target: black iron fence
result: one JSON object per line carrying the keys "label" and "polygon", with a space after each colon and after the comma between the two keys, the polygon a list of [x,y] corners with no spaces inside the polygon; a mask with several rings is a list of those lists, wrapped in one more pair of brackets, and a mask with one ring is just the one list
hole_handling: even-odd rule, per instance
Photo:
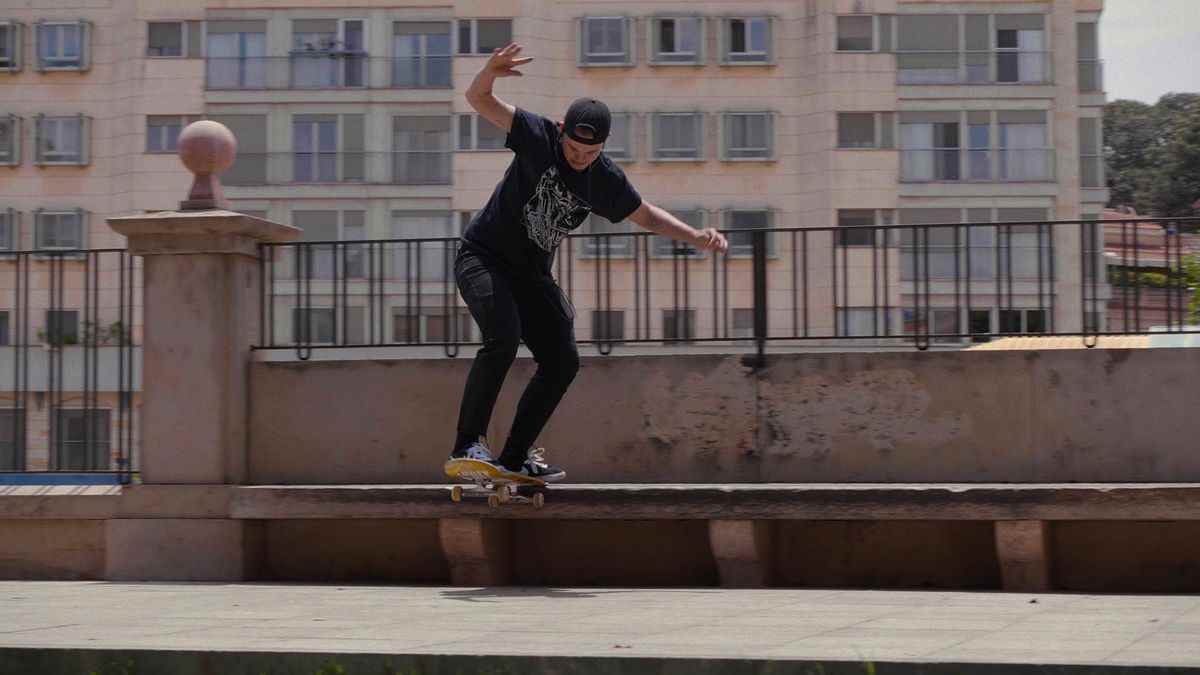
{"label": "black iron fence", "polygon": [[43,250],[0,253],[0,485],[16,483],[128,483],[136,471],[134,430],[135,394],[140,388],[140,264],[124,249],[101,250]]}
{"label": "black iron fence", "polygon": [[[858,348],[964,346],[1008,336],[1056,335],[1082,337],[1089,347],[1105,334],[1200,333],[1197,301],[1200,272],[1200,219],[942,223],[804,228],[728,229],[729,255],[708,254],[643,231],[575,234],[564,239],[555,262],[555,276],[576,307],[576,339],[606,355],[622,344],[705,345],[764,353],[767,343]],[[457,355],[461,346],[479,344],[479,335],[457,292],[452,271],[458,240],[446,237],[359,241],[317,241],[262,245],[260,261],[263,287],[259,349],[294,349],[300,358],[310,358],[312,350],[373,346],[441,346],[447,356]]]}

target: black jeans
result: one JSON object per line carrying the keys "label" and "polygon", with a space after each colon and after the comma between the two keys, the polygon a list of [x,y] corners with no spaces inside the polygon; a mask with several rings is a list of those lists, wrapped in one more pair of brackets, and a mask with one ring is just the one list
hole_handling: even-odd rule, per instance
{"label": "black jeans", "polygon": [[524,279],[505,274],[487,258],[469,249],[460,248],[455,261],[455,275],[458,288],[482,332],[483,345],[475,358],[466,383],[457,429],[459,435],[474,438],[485,434],[496,401],[521,341],[531,350],[538,367],[520,399],[509,437],[500,456],[500,461],[511,467],[521,463],[578,372],[579,357],[574,335],[574,309],[564,293],[551,277]]}

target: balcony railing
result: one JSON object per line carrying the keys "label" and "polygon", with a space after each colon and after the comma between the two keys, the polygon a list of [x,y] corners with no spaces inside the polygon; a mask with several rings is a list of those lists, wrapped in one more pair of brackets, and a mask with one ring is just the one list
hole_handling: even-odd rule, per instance
{"label": "balcony railing", "polygon": [[385,58],[345,52],[306,52],[280,57],[206,57],[205,89],[210,90],[264,90],[450,88],[451,84],[451,55]]}
{"label": "balcony railing", "polygon": [[1079,91],[1086,93],[1098,93],[1104,91],[1103,74],[1103,61],[1096,59],[1081,59],[1078,63],[1078,71]]}
{"label": "balcony railing", "polygon": [[907,85],[1047,84],[1052,82],[1052,52],[1044,51],[993,50],[989,51],[896,51],[898,84]]}
{"label": "balcony railing", "polygon": [[222,183],[228,186],[247,186],[316,184],[449,185],[451,181],[452,151],[424,151],[366,152],[303,152],[239,153],[233,166],[221,176]]}
{"label": "balcony railing", "polygon": [[[1114,323],[1111,312],[1140,312],[1136,298],[1117,306],[1106,267],[1136,264],[1123,253],[1104,253],[1105,229],[1116,227],[1133,239],[1139,237],[1135,221],[1048,221],[726,230],[727,237],[748,242],[744,255],[698,254],[682,245],[667,255],[649,232],[570,235],[563,240],[556,259],[555,277],[577,309],[576,339],[606,353],[624,343],[707,343],[739,349],[755,344],[760,355],[768,342],[836,346],[966,345],[1008,335],[1073,335],[1091,338],[1098,334],[1146,332],[1137,321]],[[312,350],[343,347],[436,345],[454,356],[462,345],[479,344],[455,285],[453,269],[458,239],[440,238],[310,242],[262,245],[260,263],[262,277],[261,332],[255,349],[291,349],[307,359]],[[1200,264],[1181,242],[1189,229],[1200,230],[1200,218],[1170,220],[1158,236],[1170,255],[1162,283],[1167,332],[1200,333],[1200,292],[1190,270]],[[1135,298],[1136,278],[1127,296]]]}
{"label": "balcony railing", "polygon": [[901,149],[901,181],[908,183],[947,182],[1054,182],[1055,151],[1051,149],[993,149],[931,148],[927,149]]}

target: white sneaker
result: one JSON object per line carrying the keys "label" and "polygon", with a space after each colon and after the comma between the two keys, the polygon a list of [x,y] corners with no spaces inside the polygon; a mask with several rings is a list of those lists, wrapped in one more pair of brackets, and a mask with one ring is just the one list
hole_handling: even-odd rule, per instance
{"label": "white sneaker", "polygon": [[566,474],[564,469],[550,464],[545,460],[545,448],[533,448],[528,451],[526,460],[517,471],[518,473],[548,482],[562,481]]}
{"label": "white sneaker", "polygon": [[495,464],[495,460],[486,444],[485,438],[481,438],[465,448],[457,450],[450,455],[449,460],[462,459],[471,459]]}

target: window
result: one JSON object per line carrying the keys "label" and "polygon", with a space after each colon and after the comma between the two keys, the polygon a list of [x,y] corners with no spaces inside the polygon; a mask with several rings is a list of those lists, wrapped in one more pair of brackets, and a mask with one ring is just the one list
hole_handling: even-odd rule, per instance
{"label": "window", "polygon": [[39,70],[87,70],[90,66],[89,49],[90,23],[85,20],[75,22],[39,22],[37,28],[37,49]]}
{"label": "window", "polygon": [[451,116],[396,116],[393,123],[393,184],[420,185],[445,185],[451,183]]}
{"label": "window", "polygon": [[584,17],[579,21],[579,45],[578,66],[626,66],[633,65],[634,60],[631,37],[633,21],[630,17],[612,16]]}
{"label": "window", "polygon": [[1009,309],[1000,309],[998,313],[999,317],[999,334],[1045,333],[1047,329],[1046,311],[1041,309],[1031,310]]}
{"label": "window", "polygon": [[[956,335],[961,332],[959,324],[959,313],[957,309],[945,309],[922,307],[919,310],[911,307],[902,309],[903,325],[903,335],[940,335],[945,336],[931,339],[936,344],[952,344],[959,343],[963,340],[958,337],[945,337],[951,335]],[[928,320],[931,313],[933,320],[931,326]],[[988,311],[984,309],[983,314],[988,315]],[[978,313],[973,311],[973,315]]]}
{"label": "window", "polygon": [[[653,235],[653,256],[658,257],[683,256],[688,257],[704,257],[705,253],[684,242],[680,242],[661,235]],[[688,209],[666,209],[673,215],[695,229],[703,229],[706,225],[706,212],[698,207]]]}
{"label": "window", "polygon": [[90,118],[80,115],[65,117],[50,117],[39,115],[36,119],[36,165],[86,165],[90,161],[88,153]]}
{"label": "window", "polygon": [[53,436],[54,457],[50,469],[60,471],[103,471],[111,469],[111,411],[98,409],[60,409],[55,409]]}
{"label": "window", "polygon": [[[867,227],[891,225],[894,219],[892,210],[858,209],[844,209],[837,212],[838,222],[838,227]],[[886,232],[864,229],[852,229],[838,232],[837,246],[864,246],[883,245],[887,239]]]}
{"label": "window", "polygon": [[722,115],[722,159],[728,161],[751,160],[774,160],[774,112],[729,112]]}
{"label": "window", "polygon": [[985,343],[990,341],[990,336],[992,332],[991,323],[991,310],[983,309],[985,310],[970,310],[968,317],[968,326],[972,343]]}
{"label": "window", "polygon": [[241,21],[208,21],[206,27],[206,89],[262,89],[266,87],[266,20],[245,20]]}
{"label": "window", "polygon": [[905,182],[939,182],[958,181],[961,177],[960,128],[960,112],[926,112],[922,113],[901,113],[900,127],[901,149],[901,180]]}
{"label": "window", "polygon": [[[361,279],[366,277],[366,246],[362,244],[323,244],[292,247],[284,247],[280,262],[282,277],[324,279]],[[292,211],[292,224],[302,230],[301,242],[333,241],[349,241],[360,242],[366,238],[365,225],[365,212],[358,210],[316,210],[312,211]]]}
{"label": "window", "polygon": [[[632,257],[634,236],[588,237],[584,236],[581,241],[582,247],[581,257],[586,258],[598,257],[606,255],[613,257]],[[603,216],[592,211],[584,222],[580,234],[588,235],[631,233],[633,229],[629,221],[622,221],[618,223],[613,223]]]}
{"label": "window", "polygon": [[[338,317],[334,308],[326,307],[293,308],[292,317],[293,342],[309,344],[366,344],[365,327],[365,315],[366,309],[362,307],[347,306],[342,308],[340,323],[334,320]],[[340,340],[334,337],[339,336]]]}
{"label": "window", "polygon": [[1052,180],[1053,172],[1052,164],[1053,150],[1050,144],[1045,111],[997,111],[998,133],[998,180],[1023,182]]}
{"label": "window", "polygon": [[754,310],[751,308],[734,308],[732,311],[732,328],[729,333],[729,336],[735,338],[754,338]]}
{"label": "window", "polygon": [[844,307],[837,309],[836,318],[835,335],[845,337],[867,337],[892,334],[885,314],[882,309],[866,307]]}
{"label": "window", "polygon": [[632,133],[633,121],[633,113],[612,112],[609,135],[605,142],[603,151],[609,158],[619,162],[632,162],[635,158]]}
{"label": "window", "polygon": [[461,308],[451,308],[453,320],[449,319],[444,307],[439,306],[431,308],[423,308],[418,315],[415,308],[395,307],[392,312],[393,341],[397,343],[452,343],[471,341],[473,319],[466,310]]}
{"label": "window", "polygon": [[35,214],[35,248],[39,250],[75,250],[84,248],[84,229],[83,225],[85,212],[81,210],[63,211],[47,211],[37,210]]}
{"label": "window", "polygon": [[187,52],[185,43],[186,37],[185,24],[180,21],[172,22],[148,22],[147,57],[183,57]]}
{"label": "window", "polygon": [[1052,279],[1051,266],[1053,243],[1049,226],[1027,225],[997,226],[965,225],[998,222],[1036,222],[1046,219],[1046,210],[1042,208],[965,209],[948,209],[900,209],[899,217],[902,225],[926,225],[950,223],[965,223],[960,227],[936,227],[904,229],[900,230],[901,248],[900,274],[902,280],[926,279],[953,279],[956,275],[961,279],[984,280],[1017,278],[1022,279]]}
{"label": "window", "polygon": [[[391,239],[425,239],[420,242],[399,242],[385,245],[385,252],[390,253],[390,267],[387,271],[388,278],[410,282],[421,281],[442,282],[453,279],[454,252],[458,244],[453,238],[458,236],[456,219],[452,211],[393,211],[392,216]],[[440,306],[442,300],[440,295],[433,303]]]}
{"label": "window", "polygon": [[503,47],[512,42],[512,19],[461,19],[457,21],[458,31],[457,53],[461,55],[481,54],[490,55],[495,49]]}
{"label": "window", "polygon": [[458,114],[458,151],[469,151],[505,150],[506,132],[476,113],[465,114]]}
{"label": "window", "polygon": [[722,28],[720,32],[721,63],[725,65],[747,64],[752,65],[770,64],[774,62],[774,56],[772,42],[772,19],[768,17],[727,17],[722,20]]}
{"label": "window", "polygon": [[897,50],[898,83],[903,84],[987,84],[994,83],[1037,84],[1050,82],[1049,56],[1045,35],[1045,15],[1000,14],[920,15],[898,15]]}
{"label": "window", "polygon": [[0,166],[20,166],[20,144],[21,132],[20,118],[14,115],[0,117]]}
{"label": "window", "polygon": [[650,118],[651,159],[655,161],[698,161],[704,159],[703,142],[703,130],[704,114],[696,112],[665,112],[652,114]]}
{"label": "window", "polygon": [[591,339],[595,341],[610,342],[622,342],[625,337],[624,321],[626,313],[622,310],[592,310],[591,315]]}
{"label": "window", "polygon": [[78,310],[46,310],[44,329],[39,336],[43,343],[57,346],[78,344],[79,339]]}
{"label": "window", "polygon": [[450,50],[450,24],[446,22],[394,22],[393,27],[392,49],[393,67],[393,87],[416,88],[447,88],[451,86]]}
{"label": "window", "polygon": [[197,120],[197,116],[180,116],[176,115],[164,116],[147,115],[146,148],[146,153],[173,153],[177,151],[179,135],[188,124]]}
{"label": "window", "polygon": [[1080,142],[1080,164],[1081,186],[1085,188],[1102,188],[1106,186],[1102,150],[1102,124],[1100,118],[1092,117],[1080,117],[1078,121]]}
{"label": "window", "polygon": [[25,469],[25,411],[22,407],[17,409],[7,406],[0,409],[0,471],[21,471]]}
{"label": "window", "polygon": [[359,182],[365,179],[364,126],[364,114],[310,114],[292,116],[292,183],[307,183]]}
{"label": "window", "polygon": [[[237,154],[233,165],[219,177],[224,186],[265,185],[267,180],[267,115],[236,115],[212,115],[205,118],[219,122],[228,127],[237,140],[238,145]],[[273,180],[279,180],[278,176],[273,176]]]}
{"label": "window", "polygon": [[0,210],[0,250],[15,250],[19,239],[17,235],[18,231],[18,213],[12,209]]}
{"label": "window", "polygon": [[[732,230],[743,229],[765,229],[773,227],[774,215],[772,211],[763,209],[729,210],[725,213],[726,229]],[[749,256],[753,254],[753,232],[728,232],[727,237],[729,244],[729,256]],[[768,231],[767,236],[767,255],[773,254],[774,240]]]}
{"label": "window", "polygon": [[1089,93],[1103,92],[1103,77],[1098,49],[1097,28],[1098,24],[1093,22],[1081,22],[1076,24],[1077,34],[1078,78],[1080,92]]}
{"label": "window", "polygon": [[994,15],[996,42],[996,81],[1002,83],[1043,83],[1049,81],[1048,72],[1049,62],[1044,28],[1046,16],[1038,14],[1020,15]]}
{"label": "window", "polygon": [[691,341],[696,336],[695,315],[696,311],[692,309],[663,309],[663,340],[684,341]]}
{"label": "window", "polygon": [[870,15],[837,16],[837,51],[863,51],[867,52],[874,51],[874,36],[875,26],[874,16]]}
{"label": "window", "polygon": [[294,19],[292,23],[292,46],[289,56],[292,88],[331,88],[362,87],[366,85],[366,71],[367,59],[365,19]]}
{"label": "window", "polygon": [[22,67],[21,57],[23,49],[22,44],[22,23],[16,22],[0,21],[0,70],[5,70],[9,72],[19,72]]}
{"label": "window", "polygon": [[895,114],[890,112],[882,113],[865,112],[867,113],[837,113],[838,135],[838,147],[844,149],[857,149],[870,148],[889,149],[895,147],[894,136]]}
{"label": "window", "polygon": [[704,18],[695,16],[685,17],[664,17],[653,17],[650,21],[650,63],[658,65],[696,65],[704,63]]}

